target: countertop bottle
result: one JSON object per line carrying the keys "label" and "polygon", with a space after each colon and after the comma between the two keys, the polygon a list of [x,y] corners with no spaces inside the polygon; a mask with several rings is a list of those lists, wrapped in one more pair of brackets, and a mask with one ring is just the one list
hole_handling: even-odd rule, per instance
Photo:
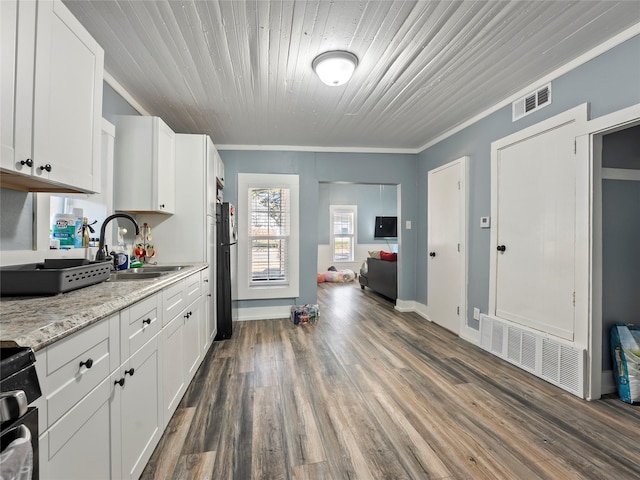
{"label": "countertop bottle", "polygon": [[88,219],[87,217],[83,217],[82,236],[82,247],[84,248],[88,248],[89,246],[90,239],[89,234]]}

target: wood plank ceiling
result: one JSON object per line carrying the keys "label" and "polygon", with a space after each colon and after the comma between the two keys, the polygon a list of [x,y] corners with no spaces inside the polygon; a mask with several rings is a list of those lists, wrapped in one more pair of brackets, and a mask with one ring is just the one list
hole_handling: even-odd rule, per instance
{"label": "wood plank ceiling", "polygon": [[[105,49],[105,69],[150,113],[161,117],[178,133],[208,133],[216,144],[419,149],[436,137],[502,101],[538,79],[640,21],[639,1],[358,1],[323,0],[269,1],[68,0],[64,2]],[[342,87],[324,86],[311,69],[312,61],[319,53],[336,49],[352,51],[361,61],[351,81]]]}

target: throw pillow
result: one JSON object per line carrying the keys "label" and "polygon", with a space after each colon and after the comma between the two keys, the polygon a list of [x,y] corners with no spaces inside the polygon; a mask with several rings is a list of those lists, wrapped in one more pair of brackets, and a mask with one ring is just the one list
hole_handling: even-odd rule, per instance
{"label": "throw pillow", "polygon": [[368,253],[370,258],[380,259],[381,257],[381,251],[369,251]]}
{"label": "throw pillow", "polygon": [[380,258],[381,260],[390,261],[394,262],[397,261],[397,254],[383,251],[381,251],[380,254]]}

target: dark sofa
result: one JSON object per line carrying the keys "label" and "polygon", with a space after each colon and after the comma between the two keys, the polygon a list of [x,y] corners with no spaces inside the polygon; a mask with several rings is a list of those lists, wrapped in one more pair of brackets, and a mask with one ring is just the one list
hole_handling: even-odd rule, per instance
{"label": "dark sofa", "polygon": [[397,261],[389,261],[372,258],[368,258],[368,270],[365,274],[361,271],[359,278],[360,285],[363,290],[367,287],[395,301],[397,298]]}

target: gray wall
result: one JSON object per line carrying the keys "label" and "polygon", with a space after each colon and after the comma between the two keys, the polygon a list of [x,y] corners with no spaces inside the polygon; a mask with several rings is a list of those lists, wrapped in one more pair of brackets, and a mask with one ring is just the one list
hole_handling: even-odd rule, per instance
{"label": "gray wall", "polygon": [[133,107],[119,94],[109,85],[105,82],[103,82],[103,93],[102,116],[111,123],[115,125],[115,115],[139,115],[139,112]]}
{"label": "gray wall", "polygon": [[[415,223],[417,213],[416,206],[415,155],[395,154],[364,154],[260,151],[220,151],[225,167],[225,180],[224,200],[237,204],[237,173],[296,174],[300,175],[300,273],[300,297],[296,299],[284,299],[245,301],[240,302],[239,307],[256,307],[310,303],[316,303],[317,248],[319,235],[316,215],[319,207],[319,182],[344,182],[400,185],[401,200],[398,210],[399,220],[411,220]],[[408,230],[403,229],[401,244],[399,248],[400,278],[399,298],[409,300],[414,298],[415,259],[416,229]]]}
{"label": "gray wall", "polygon": [[501,109],[426,150],[419,154],[417,177],[418,183],[418,221],[420,225],[417,241],[417,255],[416,300],[421,303],[427,303],[427,267],[426,254],[427,242],[426,227],[427,171],[466,155],[470,156],[469,267],[468,309],[467,316],[470,325],[478,325],[472,318],[473,306],[487,313],[489,290],[489,251],[490,230],[479,228],[480,217],[490,215],[490,147],[492,142],[578,105],[590,102],[591,118],[608,114],[640,102],[640,37],[637,36],[560,77],[552,82],[552,104],[516,122],[512,122],[510,105]]}
{"label": "gray wall", "polygon": [[0,223],[0,250],[4,251],[13,250],[30,250],[33,246],[33,217],[34,211],[33,207],[35,194],[3,188],[0,188],[0,204],[2,221]]}
{"label": "gray wall", "polygon": [[318,244],[330,244],[330,205],[357,205],[357,234],[356,243],[361,244],[378,244],[387,245],[386,239],[374,239],[374,225],[376,216],[397,216],[397,187],[393,185],[350,184],[320,183],[319,187],[318,210]]}
{"label": "gray wall", "polygon": [[[602,236],[603,278],[602,307],[603,329],[603,354],[602,365],[604,371],[612,369],[609,341],[610,328],[617,322],[640,323],[640,181],[603,180],[602,191],[602,217],[603,227]],[[640,169],[640,125],[618,132],[603,136],[603,167]]]}

